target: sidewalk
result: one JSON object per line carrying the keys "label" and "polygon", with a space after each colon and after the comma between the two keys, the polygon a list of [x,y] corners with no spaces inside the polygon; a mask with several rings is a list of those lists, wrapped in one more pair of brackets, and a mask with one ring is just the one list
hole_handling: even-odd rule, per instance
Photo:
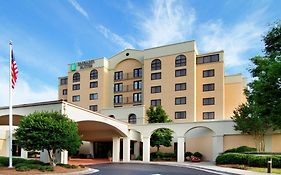
{"label": "sidewalk", "polygon": [[[245,170],[230,168],[216,166],[214,163],[210,162],[191,163],[189,162],[180,163],[176,162],[149,162],[149,164],[150,164],[169,165],[170,166],[184,167],[196,169],[204,171],[221,175],[276,175],[278,174],[270,173],[272,174],[266,173],[262,173],[249,171]],[[137,161],[133,161],[129,162],[123,162],[126,163],[143,163],[145,162]]]}

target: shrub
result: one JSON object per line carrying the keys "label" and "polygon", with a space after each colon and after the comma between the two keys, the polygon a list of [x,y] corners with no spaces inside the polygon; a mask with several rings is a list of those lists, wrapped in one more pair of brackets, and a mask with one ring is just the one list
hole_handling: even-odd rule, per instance
{"label": "shrub", "polygon": [[190,157],[194,154],[192,152],[185,152],[185,157]]}
{"label": "shrub", "polygon": [[216,159],[216,164],[242,164],[247,165],[248,163],[248,157],[252,156],[250,155],[235,153],[227,153],[225,154],[219,155]]}
{"label": "shrub", "polygon": [[197,152],[196,151],[193,155],[193,156],[201,159],[203,156],[201,153]]}
{"label": "shrub", "polygon": [[143,160],[142,156],[140,155],[136,157],[136,160]]}
{"label": "shrub", "polygon": [[32,169],[26,165],[24,166],[16,167],[16,169],[15,167],[16,171],[28,171]]}
{"label": "shrub", "polygon": [[242,153],[249,152],[253,152],[257,151],[257,149],[252,147],[245,146],[241,146],[236,148],[230,149],[225,151],[224,153]]}
{"label": "shrub", "polygon": [[174,153],[168,153],[158,152],[154,152],[150,154],[150,159],[153,160],[157,159],[160,160],[158,159],[163,160],[171,160],[177,156],[176,153],[172,152]]}
{"label": "shrub", "polygon": [[38,170],[43,171],[43,172],[46,171],[54,171],[54,167],[45,165],[44,166],[40,166]]}
{"label": "shrub", "polygon": [[0,167],[4,167],[4,164],[0,163]]}
{"label": "shrub", "polygon": [[269,156],[258,156],[252,155],[248,157],[248,165],[254,167],[267,167],[267,163],[270,158]]}

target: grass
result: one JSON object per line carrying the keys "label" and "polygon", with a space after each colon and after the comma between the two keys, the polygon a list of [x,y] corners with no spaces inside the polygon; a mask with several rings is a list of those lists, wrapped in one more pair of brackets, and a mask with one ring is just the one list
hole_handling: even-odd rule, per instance
{"label": "grass", "polygon": [[[267,168],[264,168],[250,167],[245,168],[250,171],[259,172],[267,173],[265,172],[267,172]],[[281,174],[281,169],[277,168],[272,168],[272,173]]]}

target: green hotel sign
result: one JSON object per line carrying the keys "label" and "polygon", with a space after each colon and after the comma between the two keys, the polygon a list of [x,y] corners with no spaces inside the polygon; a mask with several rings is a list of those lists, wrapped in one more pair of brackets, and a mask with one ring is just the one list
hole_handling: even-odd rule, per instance
{"label": "green hotel sign", "polygon": [[77,66],[78,66],[80,71],[82,69],[92,68],[94,63],[95,63],[95,60],[91,60],[87,61],[84,61],[76,63],[71,64],[70,67],[70,71],[75,71],[77,70]]}
{"label": "green hotel sign", "polygon": [[76,71],[77,64],[75,63],[74,63],[70,65],[70,70],[72,71]]}

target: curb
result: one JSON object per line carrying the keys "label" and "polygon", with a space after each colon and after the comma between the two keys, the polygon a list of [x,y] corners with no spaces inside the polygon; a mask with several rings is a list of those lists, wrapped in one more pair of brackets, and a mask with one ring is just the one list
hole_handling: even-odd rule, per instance
{"label": "curb", "polygon": [[75,172],[63,173],[57,173],[43,174],[37,174],[40,175],[86,175],[87,174],[99,172],[99,170],[91,168],[88,168],[87,170]]}

